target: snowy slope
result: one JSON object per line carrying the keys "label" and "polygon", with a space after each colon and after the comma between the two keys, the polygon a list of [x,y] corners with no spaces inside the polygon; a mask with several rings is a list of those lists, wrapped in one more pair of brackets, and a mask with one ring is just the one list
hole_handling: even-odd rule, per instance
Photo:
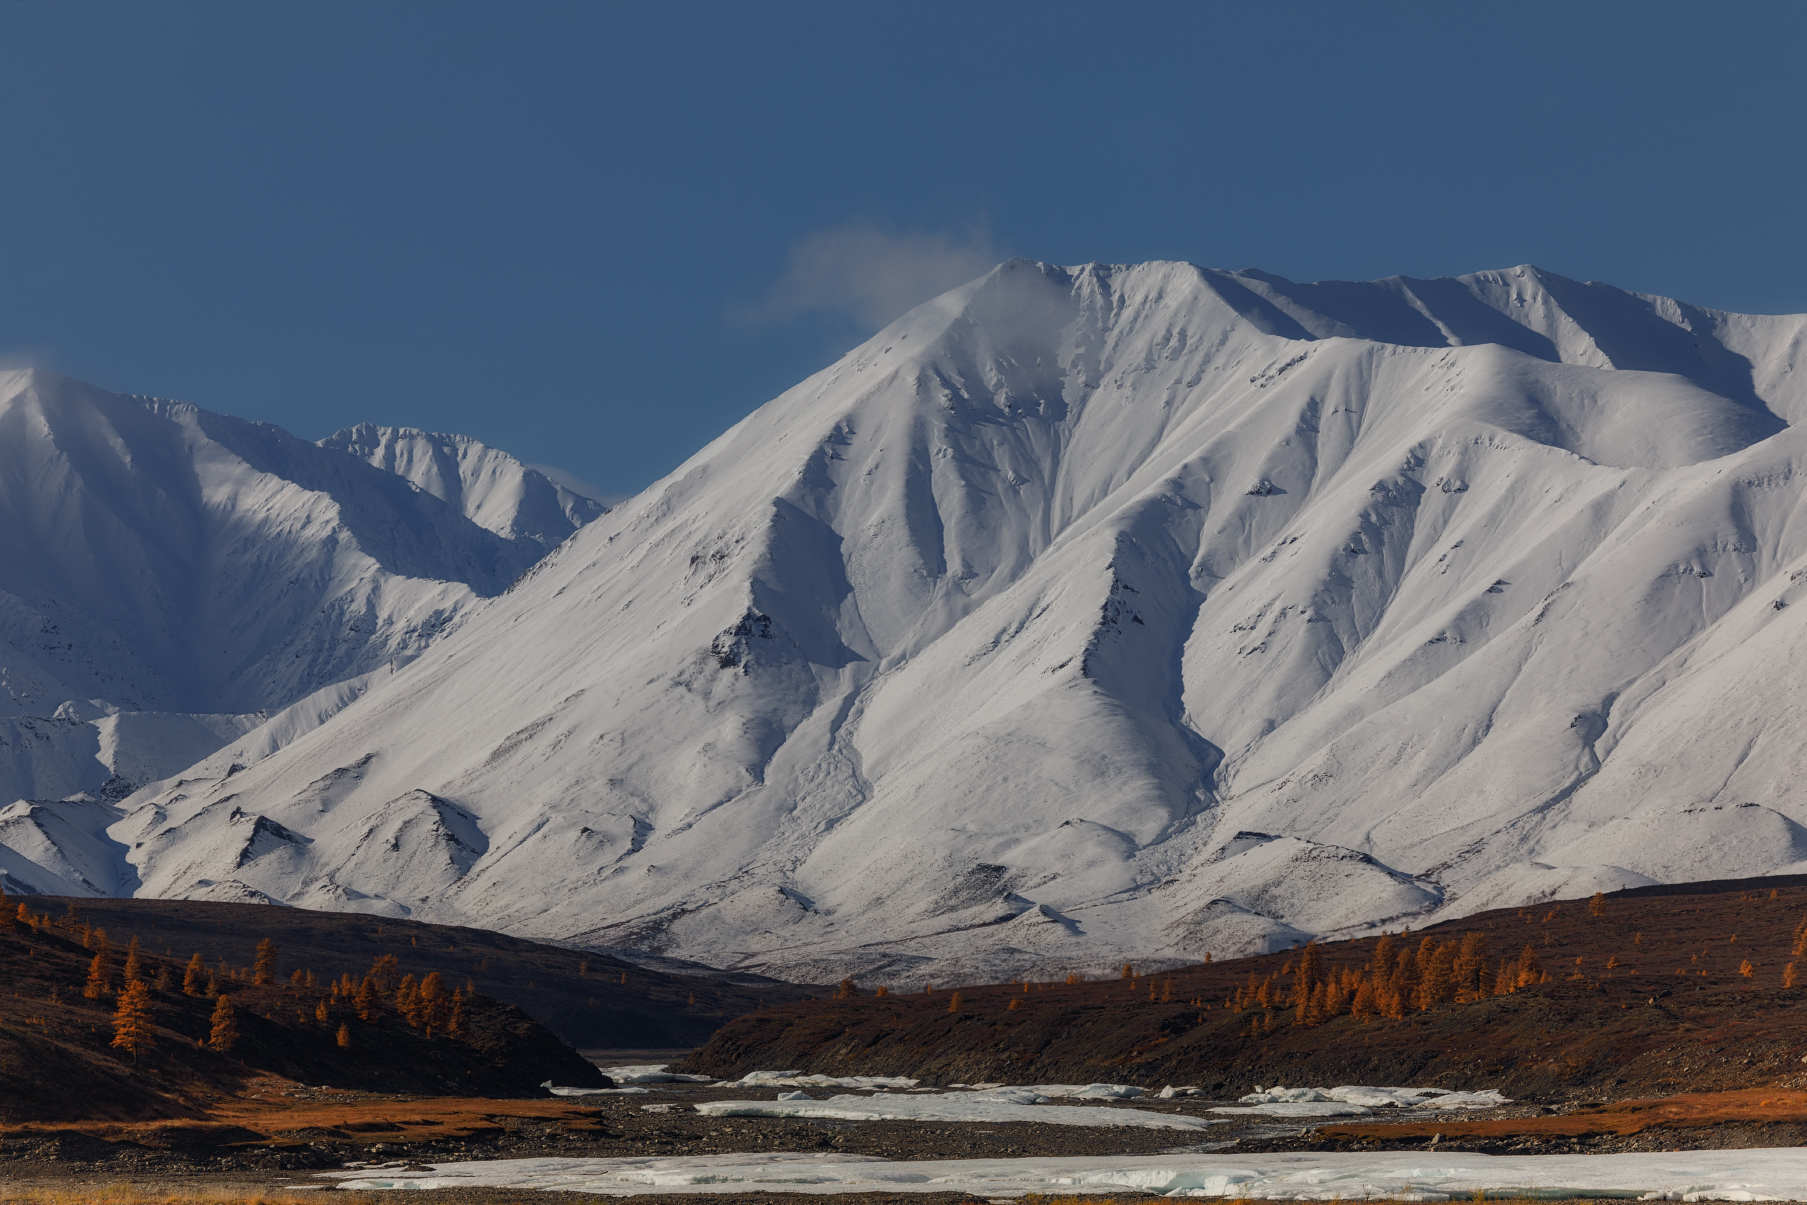
{"label": "snowy slope", "polygon": [[1307,284],[1170,263],[1069,269],[1016,261],[919,309],[735,426],[662,482],[589,525],[413,664],[247,770],[141,793],[115,829],[150,895],[253,890],[296,903],[415,915],[802,975],[954,979],[1239,953],[1319,934],[1658,879],[1777,872],[1807,861],[1807,807],[1790,791],[1792,733],[1807,719],[1796,673],[1807,599],[1807,527],[1792,521],[1802,501],[1802,318],[1727,315],[1520,268],[1450,280]]}
{"label": "snowy slope", "polygon": [[47,372],[0,372],[0,799],[57,799],[84,792],[111,797],[176,772],[265,721],[268,710],[416,655],[479,598],[499,593],[541,554],[536,542],[499,538],[407,481],[280,431],[174,402],[117,395]]}
{"label": "snowy slope", "polygon": [[600,516],[608,508],[555,482],[506,453],[466,436],[430,433],[414,429],[361,424],[320,440],[320,446],[347,452],[379,468],[400,475],[427,492],[459,509],[468,519],[508,540],[531,539],[544,548],[554,547],[580,527]]}

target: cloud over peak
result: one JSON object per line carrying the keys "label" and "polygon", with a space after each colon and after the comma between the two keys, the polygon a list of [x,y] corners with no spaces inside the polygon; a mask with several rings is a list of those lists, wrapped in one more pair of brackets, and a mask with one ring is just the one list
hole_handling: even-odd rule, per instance
{"label": "cloud over peak", "polygon": [[898,232],[871,221],[855,220],[809,234],[792,245],[784,275],[748,316],[757,321],[788,321],[810,313],[840,314],[866,330],[877,330],[911,308],[988,271],[1002,258],[983,225],[963,234]]}

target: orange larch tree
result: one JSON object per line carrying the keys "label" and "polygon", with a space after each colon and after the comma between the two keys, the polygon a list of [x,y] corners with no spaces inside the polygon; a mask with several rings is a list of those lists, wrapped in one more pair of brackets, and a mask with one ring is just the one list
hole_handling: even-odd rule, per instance
{"label": "orange larch tree", "polygon": [[131,978],[121,992],[114,1017],[114,1036],[111,1046],[129,1051],[135,1063],[140,1052],[154,1045],[155,1030],[150,1017],[150,989],[141,979]]}
{"label": "orange larch tree", "polygon": [[221,994],[218,998],[211,1020],[210,1036],[208,1044],[215,1052],[224,1054],[230,1051],[237,1042],[240,1036],[236,1026],[235,1013],[229,994]]}

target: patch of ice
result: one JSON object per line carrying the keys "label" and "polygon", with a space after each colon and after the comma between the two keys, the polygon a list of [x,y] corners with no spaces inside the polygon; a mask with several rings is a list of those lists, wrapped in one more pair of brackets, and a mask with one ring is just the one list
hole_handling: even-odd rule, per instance
{"label": "patch of ice", "polygon": [[775,1098],[780,1101],[812,1100],[816,1099],[810,1096],[805,1092],[799,1090],[780,1094]]}
{"label": "patch of ice", "polygon": [[1114,1126],[1194,1130],[1215,1124],[1208,1120],[1138,1109],[1046,1104],[1048,1098],[1033,1088],[1003,1088],[979,1092],[870,1096],[843,1094],[816,1101],[796,1092],[773,1101],[715,1101],[696,1104],[697,1112],[712,1116],[792,1117],[862,1121],[963,1121],[996,1122],[1023,1121],[1057,1125]]}
{"label": "patch of ice", "polygon": [[1369,1115],[1371,1110],[1360,1105],[1336,1102],[1289,1101],[1268,1103],[1250,1106],[1227,1106],[1210,1109],[1212,1113],[1230,1115],[1262,1115],[1289,1118],[1325,1118]]}
{"label": "patch of ice", "polygon": [[652,1083],[714,1083],[713,1076],[674,1073],[666,1070],[667,1064],[648,1064],[644,1065],[629,1065],[599,1068],[602,1073],[622,1085]]}
{"label": "patch of ice", "polygon": [[554,1086],[549,1079],[540,1085],[555,1096],[576,1097],[603,1095],[649,1094],[648,1089],[636,1086],[629,1086],[609,1088],[583,1088]]}
{"label": "patch of ice", "polygon": [[1329,1088],[1287,1088],[1276,1086],[1241,1097],[1241,1104],[1258,1106],[1286,1104],[1335,1102],[1372,1108],[1409,1107],[1436,1110],[1462,1108],[1487,1108],[1511,1102],[1496,1090],[1456,1091],[1432,1088],[1415,1088],[1348,1086]]}
{"label": "patch of ice", "polygon": [[876,1090],[885,1089],[916,1089],[920,1081],[914,1078],[874,1076],[833,1077],[822,1075],[802,1075],[796,1070],[779,1071],[753,1071],[736,1081],[724,1081],[716,1086],[726,1088],[768,1088],[779,1087],[828,1089],[841,1088]]}
{"label": "patch of ice", "polygon": [[1734,1150],[1592,1155],[1493,1156],[1463,1152],[1289,1153],[1207,1152],[1154,1156],[895,1161],[853,1155],[739,1154],[687,1157],[588,1159],[547,1158],[437,1164],[430,1172],[405,1174],[367,1169],[320,1173],[346,1189],[425,1189],[478,1187],[576,1191],[606,1194],[793,1192],[958,1192],[983,1197],[1140,1191],[1179,1197],[1227,1197],[1274,1200],[1343,1200],[1378,1197],[1396,1200],[1441,1201],[1487,1192],[1511,1192],[1542,1199],[1636,1195],[1648,1200],[1807,1201],[1807,1164],[1796,1147]]}

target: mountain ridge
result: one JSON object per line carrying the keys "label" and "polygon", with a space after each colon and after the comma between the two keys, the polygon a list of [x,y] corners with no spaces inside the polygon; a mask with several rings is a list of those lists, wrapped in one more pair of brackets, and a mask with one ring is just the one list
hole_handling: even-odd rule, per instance
{"label": "mountain ridge", "polygon": [[[574,534],[448,638],[324,723],[242,770],[140,792],[114,831],[151,895],[246,890],[301,904],[439,919],[825,982],[846,973],[977,980],[1252,952],[1301,939],[1672,877],[1782,872],[1807,859],[1780,738],[1725,768],[1730,722],[1785,732],[1796,700],[1782,687],[1736,695],[1756,663],[1789,666],[1799,644],[1787,589],[1807,550],[1787,520],[1798,500],[1801,316],[1739,316],[1569,280],[1528,266],[1439,281],[1295,283],[1174,263],[1066,267],[1013,261],[913,312],[728,430],[668,477]],[[254,855],[225,813],[265,816],[306,840]]]}
{"label": "mountain ridge", "polygon": [[555,547],[578,528],[600,516],[608,507],[561,484],[503,452],[468,436],[365,423],[341,430],[319,441],[319,446],[342,451],[397,475],[461,511],[468,519],[508,540],[530,539],[545,548]]}
{"label": "mountain ridge", "polygon": [[53,800],[84,793],[107,802],[180,769],[263,723],[272,713],[413,657],[481,598],[498,594],[544,553],[540,542],[498,536],[402,478],[280,430],[165,399],[114,394],[56,374],[25,369],[0,374],[0,709],[0,799]]}

